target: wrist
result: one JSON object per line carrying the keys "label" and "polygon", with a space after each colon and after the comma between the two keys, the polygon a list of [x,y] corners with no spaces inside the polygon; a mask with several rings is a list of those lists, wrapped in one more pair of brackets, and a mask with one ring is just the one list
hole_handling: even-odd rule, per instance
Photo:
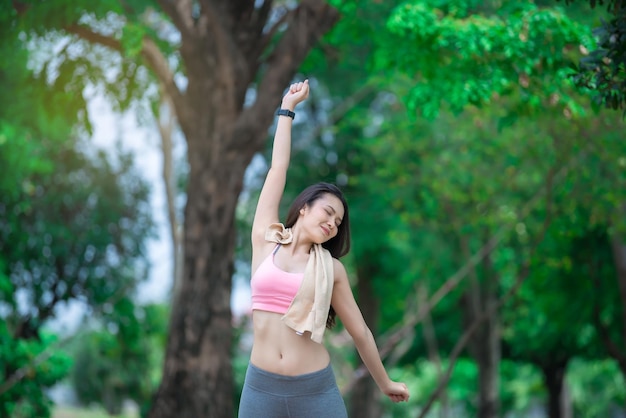
{"label": "wrist", "polygon": [[386,392],[389,388],[393,382],[392,381],[389,377],[385,377],[382,382],[377,382],[376,381],[377,385],[382,392]]}
{"label": "wrist", "polygon": [[295,118],[295,114],[292,110],[285,108],[280,108],[277,112],[276,114],[279,116],[285,116],[291,118],[292,120]]}
{"label": "wrist", "polygon": [[289,110],[293,112],[296,106],[296,104],[286,101],[282,100],[280,108],[282,109],[286,109]]}

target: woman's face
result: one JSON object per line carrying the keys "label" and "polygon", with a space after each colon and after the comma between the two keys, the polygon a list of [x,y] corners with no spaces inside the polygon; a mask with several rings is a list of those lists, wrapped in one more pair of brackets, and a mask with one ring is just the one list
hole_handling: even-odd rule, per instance
{"label": "woman's face", "polygon": [[311,204],[306,206],[300,210],[302,224],[310,234],[313,242],[321,244],[333,238],[337,235],[339,226],[343,220],[344,212],[344,208],[340,199],[334,195],[326,192]]}

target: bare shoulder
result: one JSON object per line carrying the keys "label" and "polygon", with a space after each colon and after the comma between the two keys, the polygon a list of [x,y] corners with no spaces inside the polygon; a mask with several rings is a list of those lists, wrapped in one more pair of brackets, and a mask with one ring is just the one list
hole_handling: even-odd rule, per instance
{"label": "bare shoulder", "polygon": [[334,283],[337,284],[341,282],[348,282],[348,278],[346,269],[342,262],[338,259],[337,258],[333,258],[333,265]]}

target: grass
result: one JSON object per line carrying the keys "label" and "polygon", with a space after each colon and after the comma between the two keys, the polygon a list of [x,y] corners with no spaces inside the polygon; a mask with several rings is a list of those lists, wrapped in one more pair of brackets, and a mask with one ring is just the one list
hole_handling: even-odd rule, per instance
{"label": "grass", "polygon": [[120,415],[112,416],[105,411],[101,409],[95,409],[77,408],[65,406],[60,407],[56,407],[52,412],[52,418],[122,418],[137,418],[138,415],[130,413],[124,413]]}

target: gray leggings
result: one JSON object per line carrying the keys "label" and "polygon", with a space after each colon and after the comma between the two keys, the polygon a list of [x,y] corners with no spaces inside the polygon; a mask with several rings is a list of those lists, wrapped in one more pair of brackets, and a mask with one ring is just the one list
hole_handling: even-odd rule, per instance
{"label": "gray leggings", "polygon": [[247,370],[239,408],[238,418],[348,418],[344,402],[338,389],[330,363],[326,368],[316,372],[295,376],[286,376],[269,372],[258,368],[250,363]]}

